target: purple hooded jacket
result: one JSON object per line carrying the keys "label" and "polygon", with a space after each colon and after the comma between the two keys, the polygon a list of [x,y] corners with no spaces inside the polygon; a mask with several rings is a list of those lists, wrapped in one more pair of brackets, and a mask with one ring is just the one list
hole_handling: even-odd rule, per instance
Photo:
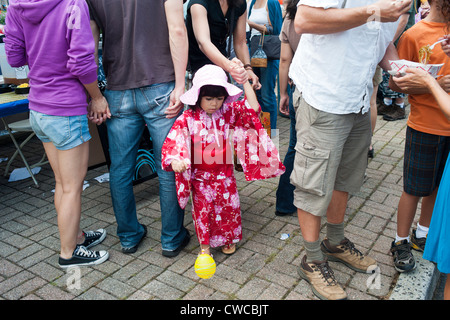
{"label": "purple hooded jacket", "polygon": [[5,48],[9,64],[13,67],[28,65],[30,70],[28,75],[30,84],[29,109],[49,115],[64,116],[83,115],[87,113],[87,95],[83,84],[89,84],[97,80],[97,67],[94,55],[95,46],[90,25],[89,10],[85,0],[10,0],[6,18],[5,39]]}

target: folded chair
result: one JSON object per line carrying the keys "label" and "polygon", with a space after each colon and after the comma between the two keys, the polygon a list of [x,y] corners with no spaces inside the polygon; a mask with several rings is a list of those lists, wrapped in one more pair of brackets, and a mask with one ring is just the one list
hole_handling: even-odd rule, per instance
{"label": "folded chair", "polygon": [[[35,167],[41,166],[48,163],[45,152],[39,162],[32,165],[29,165],[22,151],[25,146],[35,135],[31,127],[29,119],[22,120],[7,124],[2,117],[4,125],[16,148],[15,152],[9,160],[6,166],[4,176],[8,176],[10,166],[16,157],[20,155],[28,171],[36,186],[39,187],[39,185],[31,169]],[[19,145],[12,132],[30,132],[27,138]]]}

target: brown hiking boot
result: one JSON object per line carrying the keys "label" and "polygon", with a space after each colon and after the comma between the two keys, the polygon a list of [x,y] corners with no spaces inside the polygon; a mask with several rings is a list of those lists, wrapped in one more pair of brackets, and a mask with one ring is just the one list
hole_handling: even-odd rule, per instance
{"label": "brown hiking boot", "polygon": [[306,262],[306,254],[302,260],[301,264],[298,269],[298,272],[300,276],[311,284],[312,290],[314,294],[318,297],[323,300],[343,300],[347,299],[347,295],[340,285],[337,282],[335,278],[332,270],[329,266],[327,260],[321,261],[314,261],[310,263]]}
{"label": "brown hiking boot", "polygon": [[324,254],[327,256],[328,260],[333,261],[340,262],[346,264],[350,268],[356,271],[360,272],[364,272],[373,271],[377,264],[375,260],[363,254],[358,250],[357,250],[352,242],[346,238],[337,246],[331,246],[328,239],[324,239],[321,244],[321,248]]}
{"label": "brown hiking boot", "polygon": [[393,103],[391,109],[386,111],[383,116],[383,119],[387,121],[392,121],[401,120],[406,118],[405,109],[405,107],[403,107],[403,108],[398,105],[394,103]]}
{"label": "brown hiking boot", "polygon": [[392,103],[391,105],[387,105],[383,102],[377,104],[377,115],[383,115],[391,111],[392,107]]}

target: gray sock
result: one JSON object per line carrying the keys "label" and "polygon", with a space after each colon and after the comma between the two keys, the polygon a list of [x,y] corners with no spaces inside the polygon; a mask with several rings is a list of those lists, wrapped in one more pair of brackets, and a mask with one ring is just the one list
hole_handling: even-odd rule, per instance
{"label": "gray sock", "polygon": [[323,261],[324,257],[322,252],[320,248],[320,240],[315,241],[313,242],[309,242],[305,240],[304,245],[306,253],[306,260],[307,262],[318,261]]}
{"label": "gray sock", "polygon": [[334,246],[339,245],[341,241],[345,239],[344,232],[344,223],[336,224],[334,224],[327,222],[327,230],[326,232],[329,243]]}

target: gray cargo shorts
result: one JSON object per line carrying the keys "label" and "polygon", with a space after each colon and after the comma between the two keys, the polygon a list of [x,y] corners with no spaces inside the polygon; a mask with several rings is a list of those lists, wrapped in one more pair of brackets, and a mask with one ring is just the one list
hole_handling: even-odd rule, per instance
{"label": "gray cargo shorts", "polygon": [[317,216],[325,215],[334,190],[352,193],[358,192],[363,184],[368,161],[367,154],[371,139],[371,132],[370,113],[334,114],[321,111],[312,107],[301,97],[301,93],[296,89],[293,95],[293,102],[296,109],[296,127],[297,135],[296,152],[293,171],[290,177],[291,184],[295,186],[294,197],[294,205],[298,208]]}

